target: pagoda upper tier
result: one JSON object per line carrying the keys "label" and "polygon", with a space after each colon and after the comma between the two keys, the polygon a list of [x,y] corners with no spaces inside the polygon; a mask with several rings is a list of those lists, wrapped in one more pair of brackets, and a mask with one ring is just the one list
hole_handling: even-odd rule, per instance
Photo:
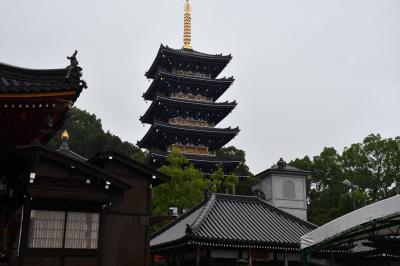
{"label": "pagoda upper tier", "polygon": [[214,79],[220,74],[233,57],[230,55],[215,55],[203,53],[190,49],[176,49],[170,48],[161,44],[157,55],[153,63],[150,68],[146,73],[146,77],[154,79],[157,73],[161,70],[165,70],[169,72],[179,69],[181,73],[189,75],[195,73],[196,75]]}
{"label": "pagoda upper tier", "polygon": [[228,78],[214,79],[202,76],[201,74],[196,75],[195,73],[188,74],[174,69],[173,72],[168,72],[160,70],[155,76],[153,81],[147,91],[143,94],[144,100],[153,100],[157,95],[172,96],[181,92],[194,95],[200,95],[209,99],[215,101],[231,86],[234,81],[233,77]]}
{"label": "pagoda upper tier", "polygon": [[141,148],[163,150],[161,151],[171,150],[175,148],[185,152],[193,145],[194,149],[199,149],[198,153],[212,153],[221,148],[238,134],[240,128],[218,128],[187,125],[176,123],[166,123],[159,121],[155,121],[142,140],[136,144]]}
{"label": "pagoda upper tier", "polygon": [[231,102],[215,103],[199,99],[197,100],[187,99],[185,94],[181,94],[182,98],[175,98],[159,96],[156,97],[147,111],[140,119],[144,123],[152,124],[154,121],[159,120],[165,123],[176,123],[180,120],[183,124],[186,120],[187,123],[192,125],[196,123],[200,126],[215,126],[222,120],[236,107],[237,103],[235,102]]}

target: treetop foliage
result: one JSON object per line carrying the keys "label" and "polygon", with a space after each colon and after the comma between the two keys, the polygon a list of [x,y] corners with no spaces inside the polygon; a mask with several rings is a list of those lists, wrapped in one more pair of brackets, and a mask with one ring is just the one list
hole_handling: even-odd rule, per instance
{"label": "treetop foliage", "polygon": [[361,207],[382,199],[398,194],[400,189],[400,137],[383,139],[379,134],[371,134],[364,139],[363,142],[354,144],[345,148],[341,155],[333,147],[326,147],[319,155],[315,156],[311,159],[307,156],[301,159],[294,159],[290,164],[301,169],[310,171],[313,175],[307,180],[309,205],[308,210],[309,220],[317,224],[323,224],[332,220],[348,212],[352,211],[352,194],[350,189],[343,184],[343,180],[348,180],[354,185],[354,195],[357,209]]}
{"label": "treetop foliage", "polygon": [[145,158],[145,154],[138,148],[134,145],[126,141],[122,141],[119,137],[114,135],[108,131],[106,132],[103,130],[101,120],[96,117],[96,115],[88,113],[88,112],[74,107],[69,113],[63,128],[45,145],[54,150],[60,146],[61,142],[60,136],[62,131],[67,130],[70,136],[68,143],[71,150],[87,158],[89,158],[100,152],[107,150],[113,150],[133,159],[138,161],[143,162]]}

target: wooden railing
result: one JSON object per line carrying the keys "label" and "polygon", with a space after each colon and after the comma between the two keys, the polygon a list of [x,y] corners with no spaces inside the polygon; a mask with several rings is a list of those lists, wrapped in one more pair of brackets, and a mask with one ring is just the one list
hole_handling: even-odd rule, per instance
{"label": "wooden railing", "polygon": [[207,79],[211,79],[211,74],[208,74],[197,72],[188,71],[182,70],[173,69],[172,72],[174,74],[185,76],[192,77],[203,78]]}
{"label": "wooden railing", "polygon": [[207,121],[203,120],[188,119],[182,118],[173,118],[169,120],[170,125],[171,124],[182,125],[196,126],[201,127],[208,127],[210,126]]}
{"label": "wooden railing", "polygon": [[208,155],[213,156],[216,154],[214,153],[209,152],[209,148],[204,146],[196,146],[177,144],[172,144],[170,147],[170,151],[177,150],[183,153],[189,154]]}
{"label": "wooden railing", "polygon": [[201,95],[195,95],[190,93],[188,94],[183,93],[179,92],[180,93],[173,93],[171,96],[172,98],[183,99],[198,101],[208,102],[212,102],[212,99],[209,98],[205,96]]}

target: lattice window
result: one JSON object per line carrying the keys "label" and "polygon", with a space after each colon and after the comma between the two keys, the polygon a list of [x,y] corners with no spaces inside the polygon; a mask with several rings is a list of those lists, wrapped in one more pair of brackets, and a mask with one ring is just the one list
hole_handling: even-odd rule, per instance
{"label": "lattice window", "polygon": [[99,225],[99,214],[95,213],[89,213],[69,212],[67,215],[67,219],[65,241],[65,248],[91,249],[95,249],[97,248]]}
{"label": "lattice window", "polygon": [[33,210],[31,212],[30,227],[28,239],[28,248],[63,248],[86,249],[96,249],[97,247],[99,227],[99,213],[70,212]]}
{"label": "lattice window", "polygon": [[291,181],[285,181],[283,184],[283,198],[288,199],[295,199],[295,184]]}
{"label": "lattice window", "polygon": [[62,248],[63,244],[63,239],[65,224],[65,212],[53,211],[44,211],[32,210],[31,213],[30,226],[28,247],[33,248]]}

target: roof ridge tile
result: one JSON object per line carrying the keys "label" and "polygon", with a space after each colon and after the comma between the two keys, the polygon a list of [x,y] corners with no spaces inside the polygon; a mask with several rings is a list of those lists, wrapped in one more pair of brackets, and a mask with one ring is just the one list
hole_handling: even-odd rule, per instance
{"label": "roof ridge tile", "polygon": [[216,198],[215,193],[213,193],[208,200],[207,204],[206,205],[200,214],[192,224],[190,227],[191,228],[193,233],[194,233],[199,229],[203,222],[205,217],[206,217],[212,208],[216,200]]}

